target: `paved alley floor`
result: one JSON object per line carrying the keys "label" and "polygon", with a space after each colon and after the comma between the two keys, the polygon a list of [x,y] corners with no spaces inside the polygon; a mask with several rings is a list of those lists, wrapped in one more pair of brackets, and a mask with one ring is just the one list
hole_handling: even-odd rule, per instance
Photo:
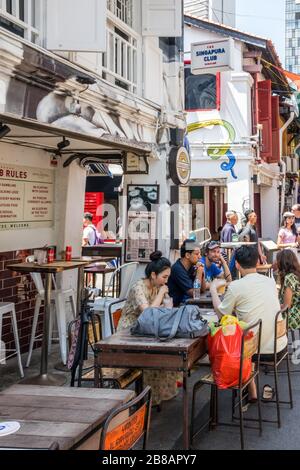
{"label": "paved alley floor", "polygon": [[[292,377],[294,408],[290,409],[288,405],[281,405],[282,426],[279,430],[277,425],[264,423],[262,437],[257,430],[245,429],[245,448],[251,450],[300,450],[300,364],[292,366]],[[160,413],[154,407],[152,411],[149,446],[150,450],[182,450],[182,391],[180,388],[177,398],[169,402],[164,402]],[[239,428],[219,426],[216,430],[210,432],[206,429],[198,436],[193,445],[194,450],[213,450],[240,449]],[[15,361],[10,361],[8,365],[0,367],[0,390],[8,387],[19,381],[18,370]],[[197,408],[195,426],[201,425],[208,417],[209,405],[209,387],[205,387],[199,394],[197,400]],[[231,422],[231,395],[227,390],[219,393],[219,417],[222,422]],[[40,362],[40,350],[34,351],[31,367],[25,370],[26,378],[35,375],[39,372]],[[58,361],[58,350],[56,346],[49,358],[49,370],[66,375],[66,382],[65,386],[69,386],[70,374],[53,369]],[[210,370],[206,367],[201,367],[194,372],[189,381],[189,393],[191,402],[192,385]],[[276,419],[276,404],[262,403],[263,418]],[[281,399],[285,401],[288,397],[287,378],[286,374],[279,374]],[[261,387],[265,384],[274,385],[274,378],[272,374],[265,375],[262,371],[261,376]],[[257,405],[251,405],[244,417],[257,417]]]}

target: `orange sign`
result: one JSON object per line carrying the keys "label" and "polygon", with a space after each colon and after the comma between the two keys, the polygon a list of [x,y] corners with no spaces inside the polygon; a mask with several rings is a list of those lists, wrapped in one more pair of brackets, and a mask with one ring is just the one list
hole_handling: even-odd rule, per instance
{"label": "orange sign", "polygon": [[105,441],[104,450],[127,450],[131,448],[135,443],[139,439],[143,432],[146,415],[146,404],[136,412],[120,425],[115,428],[111,431],[107,433]]}

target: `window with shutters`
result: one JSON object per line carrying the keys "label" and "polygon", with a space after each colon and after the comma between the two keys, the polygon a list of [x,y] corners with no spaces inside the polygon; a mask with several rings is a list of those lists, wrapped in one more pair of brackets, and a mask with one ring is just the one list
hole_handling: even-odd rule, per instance
{"label": "window with shutters", "polygon": [[138,78],[137,74],[138,52],[138,47],[139,35],[132,29],[133,19],[133,4],[132,0],[107,0],[108,13],[107,30],[107,52],[102,55],[102,74],[103,78],[116,85],[124,89],[133,93],[137,93],[137,84]]}
{"label": "window with shutters", "polygon": [[271,158],[269,158],[268,162],[271,163],[279,163],[280,161],[280,128],[281,126],[280,121],[279,100],[279,96],[272,96],[272,154]]}
{"label": "window with shutters", "polygon": [[44,0],[0,0],[0,26],[15,34],[36,44],[41,45],[44,8]]}
{"label": "window with shutters", "polygon": [[132,0],[107,0],[107,6],[108,10],[112,13],[119,19],[129,26],[132,27],[133,21],[133,4]]}
{"label": "window with shutters", "polygon": [[272,97],[271,95],[272,91],[271,86],[272,88],[271,80],[266,80],[258,83],[258,117],[259,123],[263,125],[262,136],[262,142],[261,155],[262,159],[268,161],[268,159],[272,158]]}

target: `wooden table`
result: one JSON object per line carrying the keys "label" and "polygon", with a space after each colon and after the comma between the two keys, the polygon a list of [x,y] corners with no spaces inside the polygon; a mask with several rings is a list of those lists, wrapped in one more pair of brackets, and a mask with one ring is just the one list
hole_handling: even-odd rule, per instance
{"label": "wooden table", "polygon": [[96,256],[109,257],[116,258],[118,262],[118,267],[121,263],[122,253],[122,249],[123,245],[120,243],[104,243],[99,245],[93,246],[88,246],[82,247],[82,256]]}
{"label": "wooden table", "polygon": [[183,431],[184,449],[189,449],[189,399],[188,395],[187,384],[189,373],[195,363],[206,354],[207,349],[206,344],[206,338],[188,339],[182,339],[176,338],[167,342],[160,342],[154,338],[144,337],[135,337],[130,334],[129,328],[95,344],[95,348],[98,353],[95,357],[95,387],[99,387],[100,379],[96,368],[106,367],[121,368],[154,369],[183,372]]}
{"label": "wooden table", "polygon": [[84,267],[90,264],[90,261],[72,261],[68,262],[64,261],[55,261],[51,263],[39,265],[36,263],[20,263],[7,265],[8,269],[24,274],[37,273],[45,274],[45,308],[43,328],[43,335],[41,361],[40,375],[36,377],[24,380],[22,383],[41,385],[62,385],[65,381],[65,377],[60,375],[48,374],[48,340],[49,334],[50,312],[52,281],[52,274],[60,273],[67,270],[78,269],[77,303],[77,314],[80,314],[83,287],[84,281]]}
{"label": "wooden table", "polygon": [[102,427],[106,419],[112,411],[131,400],[135,395],[133,391],[127,390],[93,389],[58,387],[50,387],[15,385],[0,393],[0,421],[16,421],[22,424],[18,432],[0,438],[0,447],[35,448],[48,448],[54,442],[58,442],[60,450],[76,449],[85,441]]}
{"label": "wooden table", "polygon": [[[116,271],[116,268],[110,268],[105,265],[100,265],[94,264],[96,265],[90,265],[88,266],[84,269],[85,275],[92,274],[93,278],[93,288],[97,287],[96,286],[96,275],[101,273],[102,277],[102,297],[105,297],[105,282],[106,274],[113,273]],[[115,287],[113,284],[113,294],[114,292]],[[88,284],[87,280],[86,282],[86,286]]]}
{"label": "wooden table", "polygon": [[210,296],[208,292],[204,294],[201,294],[200,299],[195,299],[191,298],[186,301],[186,305],[195,305],[201,307],[213,308],[213,304],[211,294]]}

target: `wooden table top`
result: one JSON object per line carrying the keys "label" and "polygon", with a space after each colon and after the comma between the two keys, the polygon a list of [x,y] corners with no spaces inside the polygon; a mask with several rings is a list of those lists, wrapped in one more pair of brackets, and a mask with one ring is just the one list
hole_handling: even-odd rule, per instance
{"label": "wooden table top", "polygon": [[102,351],[107,350],[126,350],[142,352],[160,351],[165,353],[177,351],[180,352],[188,352],[189,350],[194,348],[195,344],[205,342],[205,338],[203,337],[193,339],[187,338],[175,338],[166,342],[161,342],[153,337],[139,337],[131,335],[130,328],[128,328],[109,337],[95,344],[95,348]]}
{"label": "wooden table top", "polygon": [[14,271],[27,274],[32,272],[41,273],[57,273],[65,271],[79,268],[87,266],[91,264],[90,261],[72,261],[68,262],[63,260],[59,261],[55,261],[52,263],[48,263],[40,265],[36,263],[21,263],[11,264],[7,265],[7,268]]}
{"label": "wooden table top", "polygon": [[200,299],[195,299],[191,298],[186,301],[186,305],[194,305],[199,306],[206,305],[210,305],[212,306],[213,304],[211,295],[205,294],[201,294],[201,295]]}
{"label": "wooden table top", "polygon": [[16,433],[0,438],[0,447],[41,448],[48,448],[53,442],[57,442],[61,451],[73,448],[93,431],[99,429],[112,411],[129,401],[135,396],[134,392],[129,390],[94,389],[19,385],[15,385],[0,393],[0,421],[17,421],[22,425]]}

